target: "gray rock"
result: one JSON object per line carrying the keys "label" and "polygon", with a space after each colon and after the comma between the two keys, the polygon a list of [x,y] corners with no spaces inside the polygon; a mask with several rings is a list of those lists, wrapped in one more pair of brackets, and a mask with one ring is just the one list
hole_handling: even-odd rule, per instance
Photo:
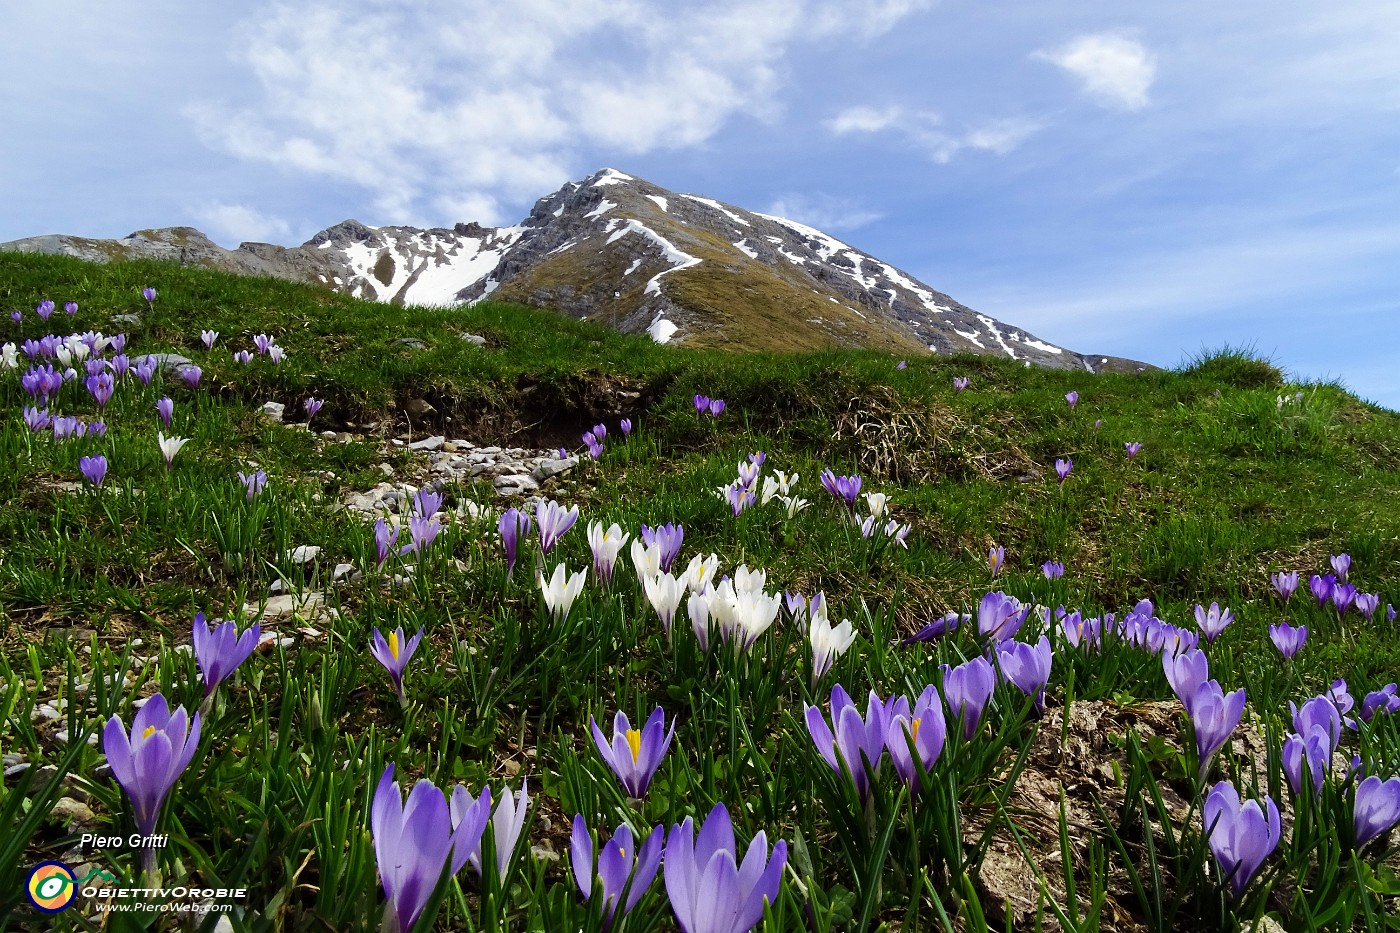
{"label": "gray rock", "polygon": [[509,474],[496,477],[494,481],[494,486],[498,495],[505,496],[519,495],[533,492],[538,489],[538,483],[529,474]]}
{"label": "gray rock", "polygon": [[466,341],[483,348],[487,343],[486,338],[475,334],[462,334],[461,338]]}
{"label": "gray rock", "polygon": [[440,449],[443,445],[446,438],[440,435],[436,435],[421,440],[410,443],[408,446],[410,450],[419,451],[435,451]]}
{"label": "gray rock", "polygon": [[114,324],[128,326],[138,325],[141,319],[139,314],[131,313],[123,313],[110,316],[110,322]]}
{"label": "gray rock", "polygon": [[73,798],[65,796],[58,799],[54,804],[50,812],[51,816],[62,821],[67,825],[75,824],[82,825],[89,825],[96,822],[96,816],[92,809],[84,803]]}
{"label": "gray rock", "polygon": [[560,474],[574,468],[579,463],[578,458],[574,457],[566,459],[547,459],[540,461],[531,474],[536,480],[541,481]]}
{"label": "gray rock", "polygon": [[270,401],[263,404],[261,408],[261,412],[264,416],[273,421],[278,423],[282,422],[285,409],[285,404]]}
{"label": "gray rock", "polygon": [[411,349],[420,351],[428,349],[426,345],[422,340],[411,337],[395,338],[390,344],[404,346]]}
{"label": "gray rock", "polygon": [[285,556],[294,563],[304,565],[314,562],[317,558],[322,550],[320,546],[310,545],[305,545],[292,548]]}

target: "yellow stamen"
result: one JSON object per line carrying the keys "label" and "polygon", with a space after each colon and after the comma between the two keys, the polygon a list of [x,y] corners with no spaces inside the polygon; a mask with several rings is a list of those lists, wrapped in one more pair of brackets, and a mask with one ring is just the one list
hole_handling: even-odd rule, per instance
{"label": "yellow stamen", "polygon": [[391,654],[395,660],[398,660],[400,655],[399,642],[397,632],[391,632],[388,636],[388,643]]}
{"label": "yellow stamen", "polygon": [[639,759],[641,744],[641,734],[640,730],[630,729],[626,733],[626,738],[635,764]]}
{"label": "yellow stamen", "polygon": [[910,732],[912,740],[916,741],[921,723],[921,718],[913,718]]}
{"label": "yellow stamen", "polygon": [[144,731],[142,735],[142,739],[149,739],[151,735],[158,731],[156,726],[148,726]]}

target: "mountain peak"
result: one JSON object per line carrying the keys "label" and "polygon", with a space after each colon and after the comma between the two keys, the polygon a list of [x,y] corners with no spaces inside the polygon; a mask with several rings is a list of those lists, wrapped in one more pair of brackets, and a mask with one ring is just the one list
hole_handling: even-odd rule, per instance
{"label": "mountain peak", "polygon": [[295,248],[245,243],[236,250],[222,250],[196,230],[183,227],[138,231],[117,242],[50,235],[0,245],[0,249],[67,253],[95,260],[153,257],[314,282],[357,296],[387,302],[442,306],[493,298],[548,308],[574,317],[598,321],[625,332],[646,332],[659,342],[776,351],[859,345],[900,354],[968,352],[1012,357],[1034,365],[1095,370],[1138,368],[1132,361],[1077,354],[971,309],[892,266],[820,230],[790,219],[754,212],[701,195],[673,192],[615,168],[605,167],[540,199],[520,224],[497,228],[462,222],[450,228],[372,227],[347,218]]}

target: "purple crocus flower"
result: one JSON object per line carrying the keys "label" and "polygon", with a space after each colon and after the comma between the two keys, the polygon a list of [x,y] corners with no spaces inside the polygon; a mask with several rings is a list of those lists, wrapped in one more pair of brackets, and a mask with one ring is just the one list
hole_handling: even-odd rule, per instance
{"label": "purple crocus flower", "polygon": [[588,452],[590,459],[596,461],[601,458],[603,451],[603,446],[592,432],[585,432],[582,436],[583,442]]}
{"label": "purple crocus flower", "polygon": [[1332,574],[1321,576],[1315,574],[1310,577],[1309,584],[1310,590],[1319,606],[1325,605],[1331,598],[1332,591],[1337,581],[1336,576]]}
{"label": "purple crocus flower", "polygon": [[631,828],[624,824],[618,827],[609,841],[601,846],[596,871],[594,867],[594,843],[583,814],[574,817],[570,855],[572,873],[585,901],[590,901],[595,878],[600,881],[605,923],[610,924],[623,893],[627,890],[627,898],[620,911],[620,916],[630,912],[650,887],[660,866],[665,833],[661,825],[655,826],[634,856],[634,841]]}
{"label": "purple crocus flower", "polygon": [[309,422],[323,406],[324,401],[314,397],[309,397],[303,401],[303,408]]}
{"label": "purple crocus flower", "polygon": [[119,352],[111,359],[110,364],[112,371],[117,379],[124,378],[127,373],[131,368],[131,359],[124,353]]}
{"label": "purple crocus flower", "polygon": [[147,286],[143,288],[142,293],[143,298],[148,302],[148,305],[152,305],[157,296],[157,292],[155,288]]}
{"label": "purple crocus flower", "polygon": [[216,626],[207,623],[202,611],[195,616],[192,632],[192,642],[193,650],[204,680],[206,703],[212,696],[217,686],[245,661],[257,646],[261,635],[260,623],[255,623],[240,636],[234,621],[225,621]]}
{"label": "purple crocus flower", "polygon": [[1215,784],[1208,795],[1204,806],[1203,817],[1210,847],[1218,865],[1222,882],[1230,884],[1232,896],[1237,899],[1266,859],[1278,845],[1281,835],[1281,824],[1277,804],[1266,794],[1262,807],[1259,801],[1251,800],[1243,803],[1233,785],[1226,781]]}
{"label": "purple crocus flower", "polygon": [[1364,721],[1370,722],[1376,714],[1392,714],[1400,711],[1400,695],[1396,695],[1400,689],[1400,685],[1391,683],[1378,690],[1367,693],[1363,699],[1358,714],[1359,718]]}
{"label": "purple crocus flower", "polygon": [[976,732],[984,709],[995,688],[995,672],[987,658],[979,656],[956,667],[941,665],[943,674],[942,691],[951,719],[962,721],[964,740],[971,739]]}
{"label": "purple crocus flower", "polygon": [[1028,617],[1030,607],[1022,605],[1019,600],[1003,592],[995,591],[986,593],[979,603],[977,613],[979,637],[999,642],[1013,638]]}
{"label": "purple crocus flower", "polygon": [[382,884],[399,933],[408,933],[426,907],[450,859],[450,874],[460,871],[473,851],[479,854],[480,842],[489,814],[489,787],[476,802],[460,784],[454,791],[450,808],[443,792],[428,780],[418,780],[405,801],[393,777],[394,765],[387,765],[374,794],[371,815],[371,831]]}
{"label": "purple crocus flower", "polygon": [[1213,644],[1214,640],[1234,621],[1234,617],[1228,608],[1222,611],[1217,602],[1212,602],[1208,610],[1198,604],[1193,608],[1198,627],[1208,644]]}
{"label": "purple crocus flower", "polygon": [[970,381],[969,377],[961,376],[953,378],[953,386],[956,392],[961,392],[969,387]]}
{"label": "purple crocus flower", "polygon": [[94,420],[87,425],[87,436],[105,437],[107,428],[106,422],[99,420]]}
{"label": "purple crocus flower", "polygon": [[1397,611],[1393,605],[1387,602],[1386,611],[1386,619],[1388,623],[1393,623],[1397,620],[1397,615],[1400,615],[1400,611]]}
{"label": "purple crocus flower", "polygon": [[1311,788],[1314,793],[1320,792],[1330,767],[1332,752],[1325,734],[1321,729],[1314,729],[1305,737],[1296,733],[1287,735],[1282,747],[1281,762],[1284,773],[1294,797],[1300,797],[1306,788]]}
{"label": "purple crocus flower", "polygon": [[[114,353],[121,354],[125,348],[127,338],[125,333],[119,333],[107,339],[107,343]],[[99,352],[99,348],[94,345],[93,350],[94,353]]]}
{"label": "purple crocus flower", "polygon": [[[103,731],[103,749],[114,776],[130,798],[139,835],[149,838],[154,832],[161,805],[178,778],[189,764],[198,746],[202,720],[197,712],[191,718],[181,705],[171,711],[164,697],[158,693],[150,698],[135,715],[129,735],[118,716],[111,717]],[[142,852],[143,869],[149,877],[155,867],[155,849],[147,845]]]}
{"label": "purple crocus flower", "polygon": [[907,369],[907,361],[902,360],[898,362],[895,368],[901,371]]}
{"label": "purple crocus flower", "polygon": [[39,302],[35,309],[37,314],[42,320],[47,321],[54,311],[55,303],[51,300],[46,299]]}
{"label": "purple crocus flower", "polygon": [[606,425],[602,423],[596,425],[592,428],[592,432],[597,440],[601,442],[605,440],[607,432]]}
{"label": "purple crocus flower", "polygon": [[151,380],[157,368],[157,363],[149,354],[136,364],[133,370],[138,379],[142,382],[143,386],[149,386]]}
{"label": "purple crocus flower", "polygon": [[100,487],[106,475],[108,466],[106,457],[102,455],[83,456],[79,462],[80,472],[87,481],[94,486]]}
{"label": "purple crocus flower", "polygon": [[693,400],[697,413],[703,414],[707,412],[710,404],[710,399],[706,396],[698,394],[694,396]]}
{"label": "purple crocus flower", "polygon": [[48,429],[54,421],[46,408],[39,408],[31,406],[24,406],[22,413],[23,419],[27,427],[32,431],[36,432]]}
{"label": "purple crocus flower", "polygon": [[1125,444],[1128,460],[1131,462],[1141,450],[1143,445],[1139,442],[1129,442]]}
{"label": "purple crocus flower", "polygon": [[538,526],[542,556],[548,556],[560,537],[570,529],[578,519],[579,511],[577,505],[567,509],[553,500],[540,500],[536,507],[535,520]]}
{"label": "purple crocus flower", "polygon": [[420,489],[413,496],[413,509],[419,516],[431,517],[441,510],[444,498],[441,492],[428,486]]}
{"label": "purple crocus flower", "polygon": [[10,313],[10,317],[12,321],[16,324],[20,324],[22,320],[22,315],[20,311],[16,310]]}
{"label": "purple crocus flower", "polygon": [[1051,561],[1046,561],[1041,568],[1043,574],[1047,580],[1056,580],[1063,576],[1065,568],[1063,562]]}
{"label": "purple crocus flower", "polygon": [[194,364],[186,364],[180,368],[180,374],[187,387],[193,390],[198,386],[202,375],[202,371],[200,367]]}
{"label": "purple crocus flower", "polygon": [[[1290,702],[1290,711],[1295,732],[1303,736],[1308,736],[1314,730],[1320,730],[1327,740],[1329,757],[1339,744],[1342,732],[1344,710],[1340,709],[1329,694],[1308,699],[1300,707]],[[1347,710],[1352,707],[1348,703]]]}
{"label": "purple crocus flower", "polygon": [[[886,748],[900,780],[917,795],[919,788],[919,765],[925,773],[933,767],[946,744],[947,727],[942,700],[934,686],[928,685],[916,700],[911,711],[907,697],[896,697],[890,706],[889,721],[886,737]],[[912,743],[914,755],[909,750]]]}
{"label": "purple crocus flower", "polygon": [[423,515],[412,515],[409,521],[409,542],[401,547],[399,552],[401,556],[411,553],[420,553],[433,542],[442,530],[441,522],[437,518]]}
{"label": "purple crocus flower", "polygon": [[403,686],[403,678],[406,667],[421,641],[424,631],[421,627],[412,638],[406,640],[401,626],[386,637],[375,626],[372,636],[371,653],[386,669],[390,675],[402,707],[407,708],[408,702]]}
{"label": "purple crocus flower", "polygon": [[1063,483],[1073,470],[1073,463],[1071,459],[1057,459],[1055,462],[1055,469],[1059,482]]}
{"label": "purple crocus flower", "polygon": [[679,825],[673,826],[668,836],[663,862],[664,880],[671,905],[683,933],[748,933],[762,920],[764,903],[776,903],[787,858],[787,843],[781,839],[774,844],[770,860],[766,832],[761,830],[753,837],[741,865],[729,815],[723,804],[717,804],[705,821],[696,837],[692,818],[688,817]]}
{"label": "purple crocus flower", "polygon": [[1346,553],[1336,555],[1332,555],[1329,561],[1338,581],[1346,581],[1349,571],[1351,563],[1351,559],[1350,555]]}
{"label": "purple crocus flower", "polygon": [[1354,805],[1355,846],[1358,850],[1375,838],[1385,833],[1400,822],[1400,777],[1393,777],[1383,781],[1375,775],[1362,779],[1356,790]]}
{"label": "purple crocus flower", "polygon": [[866,714],[863,718],[854,702],[841,685],[837,683],[832,690],[830,700],[831,726],[817,706],[806,706],[805,720],[816,750],[831,767],[839,773],[843,761],[859,794],[863,800],[869,792],[868,767],[870,774],[878,774],[889,725],[889,707],[872,690],[868,697]]}
{"label": "purple crocus flower", "polygon": [[157,401],[156,406],[157,412],[166,428],[170,429],[174,405],[173,399],[167,397],[163,397]]}
{"label": "purple crocus flower", "polygon": [[590,716],[591,729],[598,750],[632,799],[644,798],[650,782],[671,744],[675,727],[673,719],[670,731],[665,733],[664,710],[658,706],[641,729],[633,729],[626,714],[619,710],[614,719],[612,743],[608,742],[596,721]]}
{"label": "purple crocus flower", "polygon": [[928,641],[935,639],[953,631],[961,624],[971,619],[971,614],[960,614],[955,611],[949,611],[943,616],[928,623],[912,636],[904,639],[903,644]]}
{"label": "purple crocus flower", "polygon": [[1282,600],[1286,603],[1296,590],[1299,583],[1299,575],[1297,571],[1291,572],[1279,572],[1271,575],[1271,582]]}
{"label": "purple crocus flower", "polygon": [[207,350],[211,350],[219,335],[218,331],[210,330],[201,330],[201,340]]}
{"label": "purple crocus flower", "polygon": [[241,471],[237,474],[239,479],[245,486],[247,501],[252,501],[265,487],[267,480],[267,473],[260,469],[251,474],[246,474]]}
{"label": "purple crocus flower", "polygon": [[1043,711],[1046,686],[1050,676],[1052,657],[1052,647],[1048,637],[1043,635],[1035,646],[1015,641],[1003,641],[996,645],[997,660],[1003,679],[1010,682],[1028,696],[1034,697],[1037,711]]}
{"label": "purple crocus flower", "polygon": [[254,355],[247,349],[233,352],[232,356],[233,362],[243,365],[247,365],[251,363]]}
{"label": "purple crocus flower", "polygon": [[1276,625],[1270,625],[1269,632],[1271,640],[1284,658],[1291,660],[1304,645],[1308,635],[1308,629],[1306,625],[1295,628],[1285,621]]}
{"label": "purple crocus flower", "polygon": [[820,473],[820,480],[823,487],[836,498],[843,500],[848,511],[853,513],[854,507],[860,491],[862,480],[859,475],[837,476],[831,469],[827,468]]}
{"label": "purple crocus flower", "polygon": [[724,400],[720,399],[711,399],[708,406],[709,413],[712,417],[716,417],[724,412],[726,406]]}
{"label": "purple crocus flower", "polygon": [[620,421],[620,430],[624,436],[629,436],[633,428],[633,424],[631,420],[625,418]]}
{"label": "purple crocus flower", "polygon": [[[529,806],[528,781],[523,778],[519,794],[512,793],[508,788],[504,788],[490,819],[496,854],[497,879],[504,879],[522,833]],[[479,852],[472,855],[471,863],[480,875],[482,869]]]}
{"label": "purple crocus flower", "polygon": [[85,384],[88,390],[100,408],[105,406],[110,400],[114,392],[115,384],[113,376],[105,371],[86,378]]}
{"label": "purple crocus flower", "polygon": [[988,565],[992,576],[995,577],[999,574],[1003,567],[1005,562],[1005,548],[1002,546],[994,546],[989,549],[987,559]]}
{"label": "purple crocus flower", "polygon": [[1079,393],[1076,391],[1071,391],[1064,396],[1068,404],[1071,409],[1075,408],[1079,399]]}
{"label": "purple crocus flower", "polygon": [[529,516],[512,507],[504,512],[498,522],[498,531],[506,552],[507,564],[507,580],[511,575],[517,559],[519,537],[529,535],[532,526],[532,522]]}
{"label": "purple crocus flower", "polygon": [[1332,588],[1331,599],[1339,619],[1353,605],[1358,595],[1358,590],[1353,584],[1340,582]]}
{"label": "purple crocus flower", "polygon": [[273,343],[273,339],[265,334],[258,334],[253,337],[253,342],[259,355],[266,355]]}
{"label": "purple crocus flower", "polygon": [[78,303],[71,301],[65,302],[64,309],[66,314],[71,317],[77,313],[78,309]]}
{"label": "purple crocus flower", "polygon": [[1218,681],[1209,680],[1199,686],[1188,709],[1195,733],[1199,764],[1198,779],[1204,783],[1212,759],[1229,738],[1241,719],[1246,703],[1246,691],[1242,688],[1226,695]]}
{"label": "purple crocus flower", "polygon": [[643,544],[649,547],[658,546],[660,550],[658,569],[662,572],[669,572],[682,546],[684,538],[684,526],[676,523],[668,523],[652,529],[643,523],[640,533]]}
{"label": "purple crocus flower", "polygon": [[1379,607],[1380,599],[1379,594],[1367,593],[1359,593],[1355,598],[1353,604],[1357,611],[1362,614],[1367,621],[1370,621]]}

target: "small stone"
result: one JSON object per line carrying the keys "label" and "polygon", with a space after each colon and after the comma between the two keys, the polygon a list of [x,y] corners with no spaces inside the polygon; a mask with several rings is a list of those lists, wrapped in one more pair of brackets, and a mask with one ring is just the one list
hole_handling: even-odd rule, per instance
{"label": "small stone", "polygon": [[560,861],[560,855],[552,849],[541,845],[532,845],[530,850],[533,857],[539,860],[547,861],[556,863]]}
{"label": "small stone", "polygon": [[412,417],[421,417],[437,410],[432,405],[425,400],[421,399],[410,399],[405,405],[405,411]]}
{"label": "small stone", "polygon": [[319,434],[323,439],[330,440],[336,440],[338,435],[334,430],[324,430]]}
{"label": "small stone", "polygon": [[294,548],[287,553],[286,557],[294,563],[305,565],[316,560],[321,550],[320,546],[308,545],[302,545]]}
{"label": "small stone", "polygon": [[438,435],[426,438],[409,444],[409,449],[417,451],[435,451],[441,448],[446,440],[443,436]]}
{"label": "small stone", "polygon": [[567,459],[546,459],[539,463],[531,473],[534,478],[541,481],[562,473],[577,466],[579,461],[575,456]]}
{"label": "small stone", "polygon": [[514,495],[532,492],[538,489],[538,483],[530,476],[526,474],[510,474],[497,477],[493,482],[498,495]]}
{"label": "small stone", "polygon": [[263,404],[260,410],[262,414],[270,420],[278,423],[282,422],[285,407],[282,403],[272,402],[270,401]]}
{"label": "small stone", "polygon": [[111,323],[122,325],[138,325],[140,322],[140,315],[133,313],[114,314],[110,318]]}
{"label": "small stone", "polygon": [[403,346],[416,350],[426,350],[426,344],[422,341],[416,338],[410,337],[392,339],[391,344]]}
{"label": "small stone", "polygon": [[377,465],[377,467],[386,477],[393,477],[395,474],[395,470],[393,466],[387,462],[382,462]]}
{"label": "small stone", "polygon": [[461,336],[463,340],[483,348],[487,343],[486,339],[482,336],[474,334],[462,334]]}
{"label": "small stone", "polygon": [[339,563],[333,568],[332,580],[340,580],[354,571],[354,565],[349,563]]}
{"label": "small stone", "polygon": [[75,823],[83,825],[90,824],[96,821],[96,815],[86,804],[71,797],[64,796],[54,802],[50,815],[63,821],[65,825]]}

